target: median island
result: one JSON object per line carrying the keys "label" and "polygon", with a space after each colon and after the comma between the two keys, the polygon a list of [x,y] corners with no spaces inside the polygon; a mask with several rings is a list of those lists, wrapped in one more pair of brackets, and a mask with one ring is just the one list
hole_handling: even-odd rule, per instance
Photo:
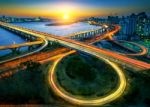
{"label": "median island", "polygon": [[[100,59],[93,58],[86,56],[81,56],[77,54],[73,55],[71,55],[65,58],[59,63],[57,68],[56,71],[56,75],[57,83],[66,91],[73,95],[88,97],[99,97],[104,96],[108,94],[113,91],[117,87],[118,83],[118,77],[116,73],[111,66],[102,61],[98,60]],[[91,63],[88,63],[89,62]]]}

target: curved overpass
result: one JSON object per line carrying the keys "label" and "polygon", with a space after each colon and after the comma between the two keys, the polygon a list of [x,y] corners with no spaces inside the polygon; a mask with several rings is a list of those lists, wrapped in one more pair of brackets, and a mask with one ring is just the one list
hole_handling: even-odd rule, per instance
{"label": "curved overpass", "polygon": [[[139,56],[146,55],[148,53],[148,49],[141,45],[134,42],[125,41],[121,40],[121,42],[126,42],[136,46],[140,48],[140,50],[142,51],[138,52],[137,51],[127,47],[124,48],[134,50],[132,51],[137,53],[133,54],[126,54],[124,55],[133,56]],[[123,46],[123,45],[119,43],[119,44]]]}
{"label": "curved overpass", "polygon": [[[112,41],[112,42],[124,48],[133,52],[136,52],[133,54],[127,54],[119,53],[121,54],[129,56],[139,56],[146,55],[148,53],[148,49],[141,45],[134,42],[127,41],[121,40],[118,41],[117,39],[117,41],[113,40]],[[136,46],[140,48],[141,50],[142,51],[138,52],[137,51],[125,46],[118,42],[126,42]]]}

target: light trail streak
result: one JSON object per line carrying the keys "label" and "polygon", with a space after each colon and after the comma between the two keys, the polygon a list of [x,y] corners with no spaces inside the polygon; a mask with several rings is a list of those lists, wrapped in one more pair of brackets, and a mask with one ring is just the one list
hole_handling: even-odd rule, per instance
{"label": "light trail streak", "polygon": [[98,58],[101,59],[107,63],[107,64],[111,65],[118,75],[119,79],[119,83],[117,89],[116,89],[111,93],[108,95],[101,97],[95,98],[91,98],[89,99],[77,96],[72,95],[67,92],[61,87],[60,87],[56,81],[56,79],[55,70],[59,62],[65,57],[70,54],[75,53],[72,51],[70,52],[69,52],[63,55],[55,61],[53,65],[52,65],[50,70],[49,71],[49,76],[48,80],[51,87],[56,94],[67,101],[74,104],[85,106],[99,106],[110,102],[116,99],[122,95],[125,89],[126,85],[126,79],[124,74],[122,70],[114,63],[108,60],[101,57]]}

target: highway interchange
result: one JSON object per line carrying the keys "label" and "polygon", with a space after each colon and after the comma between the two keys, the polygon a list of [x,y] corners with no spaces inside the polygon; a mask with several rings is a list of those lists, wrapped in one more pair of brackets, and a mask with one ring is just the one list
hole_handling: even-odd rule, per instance
{"label": "highway interchange", "polygon": [[[68,52],[60,54],[57,56],[53,56],[54,59],[56,59],[53,64],[49,71],[49,76],[48,78],[50,86],[56,94],[64,99],[69,102],[72,103],[85,106],[102,105],[110,102],[116,99],[121,96],[125,89],[126,85],[126,80],[125,76],[123,72],[114,62],[119,62],[121,61],[126,63],[130,65],[130,66],[127,65],[127,67],[133,66],[131,67],[136,70],[138,70],[137,71],[146,69],[150,69],[150,64],[140,61],[132,59],[120,54],[106,50],[98,48],[92,45],[91,44],[110,37],[111,36],[120,30],[120,28],[119,26],[115,26],[115,29],[100,36],[98,36],[93,39],[92,39],[85,43],[77,41],[62,37],[60,37],[48,34],[41,32],[35,31],[28,29],[8,24],[1,22],[0,25],[11,28],[11,29],[18,30],[25,33],[38,36],[37,37],[42,37],[44,41],[45,39],[45,44],[43,48],[47,45],[47,41],[56,41],[64,45],[75,50],[73,50],[69,50]],[[119,79],[119,83],[117,89],[116,88],[113,92],[108,95],[104,96],[100,98],[96,98],[90,99],[80,98],[76,96],[74,96],[68,93],[59,86],[56,81],[55,72],[57,65],[62,59],[71,54],[76,53],[75,49],[76,50],[77,50],[87,53],[98,58],[99,59],[104,61],[113,67],[118,75]],[[139,47],[144,50],[136,55],[143,55],[147,53],[147,51],[145,47],[139,46]],[[25,55],[21,56],[22,57]],[[120,60],[115,60],[118,59]]]}
{"label": "highway interchange", "polygon": [[[105,58],[115,62],[131,69],[133,69],[137,71],[141,70],[148,69],[150,68],[150,64],[141,61],[126,57],[126,56],[121,55],[114,52],[110,51],[95,47],[95,46],[89,44],[85,44],[85,43],[73,40],[63,37],[53,35],[41,32],[28,29],[20,27],[14,26],[7,24],[2,23],[1,25],[7,27],[9,27],[11,29],[16,30],[32,35],[36,35],[36,36],[44,38],[45,40],[54,41],[58,42],[64,46],[74,49],[90,54],[94,56],[101,56]],[[112,31],[111,32],[107,32],[107,34],[101,37],[104,39],[107,38],[111,36],[115,33],[119,31],[118,30],[121,28],[119,26],[115,26],[115,29]]]}
{"label": "highway interchange", "polygon": [[122,70],[114,63],[108,60],[101,57],[99,57],[99,59],[104,61],[108,64],[113,67],[113,68],[116,72],[117,73],[119,78],[119,82],[118,86],[113,92],[108,95],[106,95],[102,97],[93,98],[89,99],[77,96],[72,95],[70,94],[62,88],[61,87],[56,81],[55,68],[56,70],[57,65],[62,59],[63,58],[68,55],[74,53],[74,51],[71,51],[67,53],[62,55],[62,56],[57,59],[51,67],[49,73],[49,83],[51,87],[56,94],[64,99],[69,102],[75,104],[85,106],[99,106],[110,102],[116,99],[121,96],[125,89],[126,85],[126,79],[124,74]]}

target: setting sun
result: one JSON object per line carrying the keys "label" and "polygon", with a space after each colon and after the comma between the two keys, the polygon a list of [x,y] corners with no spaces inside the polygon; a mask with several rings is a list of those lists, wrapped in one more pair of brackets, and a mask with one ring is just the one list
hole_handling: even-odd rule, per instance
{"label": "setting sun", "polygon": [[65,19],[69,19],[69,15],[68,14],[64,14],[63,18]]}

